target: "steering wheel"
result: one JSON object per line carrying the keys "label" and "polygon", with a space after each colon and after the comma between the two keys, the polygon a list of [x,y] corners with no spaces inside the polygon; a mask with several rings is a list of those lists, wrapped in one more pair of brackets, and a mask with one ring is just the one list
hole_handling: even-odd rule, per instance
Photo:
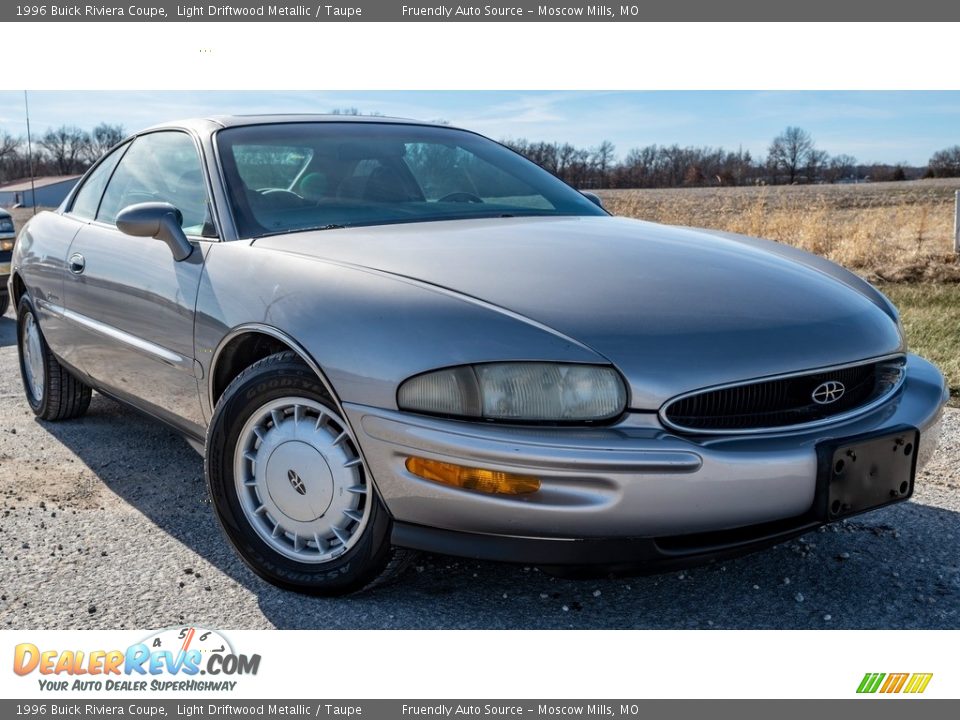
{"label": "steering wheel", "polygon": [[481,197],[469,192],[454,192],[439,198],[438,202],[450,202],[473,203],[484,203],[484,201]]}

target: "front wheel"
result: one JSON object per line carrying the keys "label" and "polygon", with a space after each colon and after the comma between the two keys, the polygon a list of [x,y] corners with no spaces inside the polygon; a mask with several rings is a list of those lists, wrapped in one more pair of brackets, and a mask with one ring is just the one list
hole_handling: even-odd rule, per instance
{"label": "front wheel", "polygon": [[207,436],[206,471],[209,492],[222,528],[245,562],[260,576],[281,587],[316,595],[339,595],[365,588],[387,571],[401,568],[405,552],[390,546],[391,519],[377,494],[346,421],[315,374],[292,352],[282,352],[255,363],[233,381],[218,404]]}

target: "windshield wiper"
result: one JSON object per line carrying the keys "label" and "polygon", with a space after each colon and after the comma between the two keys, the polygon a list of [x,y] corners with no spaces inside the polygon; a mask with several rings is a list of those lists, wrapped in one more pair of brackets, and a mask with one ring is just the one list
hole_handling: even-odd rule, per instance
{"label": "windshield wiper", "polygon": [[338,224],[329,224],[325,225],[303,227],[291,228],[265,233],[257,237],[266,237],[299,232],[332,230],[337,229],[343,229],[347,226]]}

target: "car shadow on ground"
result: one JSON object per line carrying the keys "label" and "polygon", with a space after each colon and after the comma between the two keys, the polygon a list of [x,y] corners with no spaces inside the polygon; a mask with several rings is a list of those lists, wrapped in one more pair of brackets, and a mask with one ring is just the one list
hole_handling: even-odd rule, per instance
{"label": "car shadow on ground", "polygon": [[5,315],[0,316],[0,347],[6,347],[16,345],[16,324],[13,319]]}
{"label": "car shadow on ground", "polygon": [[266,621],[281,628],[960,628],[960,514],[911,502],[852,519],[770,550],[720,564],[656,576],[578,580],[557,579],[535,568],[421,555],[396,583],[345,599],[310,598],[281,590],[257,578],[235,555],[218,528],[206,496],[201,458],[168,429],[110,400],[96,395],[89,414],[83,420],[43,426],[77,455],[108,488],[170,536],[220,570],[227,578],[208,578],[215,591],[237,590],[230,580],[254,594]]}

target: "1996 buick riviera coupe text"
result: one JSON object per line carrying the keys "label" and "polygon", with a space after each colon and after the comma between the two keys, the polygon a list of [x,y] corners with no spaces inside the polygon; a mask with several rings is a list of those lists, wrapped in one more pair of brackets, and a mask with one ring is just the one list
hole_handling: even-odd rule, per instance
{"label": "1996 buick riviera coupe text", "polygon": [[937,368],[907,351],[895,308],[869,284],[825,260],[772,242],[611,217],[590,199],[504,147],[468,131],[406,121],[278,116],[204,119],[154,127],[123,142],[91,169],[60,208],[31,219],[16,242],[9,288],[17,309],[21,369],[28,401],[46,421],[80,416],[95,388],[169,423],[205,453],[208,488],[224,532],[253,570],[281,586],[328,595],[361,588],[398,563],[404,548],[556,566],[670,567],[766,546],[834,520],[910,497],[917,471],[934,449],[947,388]]}

